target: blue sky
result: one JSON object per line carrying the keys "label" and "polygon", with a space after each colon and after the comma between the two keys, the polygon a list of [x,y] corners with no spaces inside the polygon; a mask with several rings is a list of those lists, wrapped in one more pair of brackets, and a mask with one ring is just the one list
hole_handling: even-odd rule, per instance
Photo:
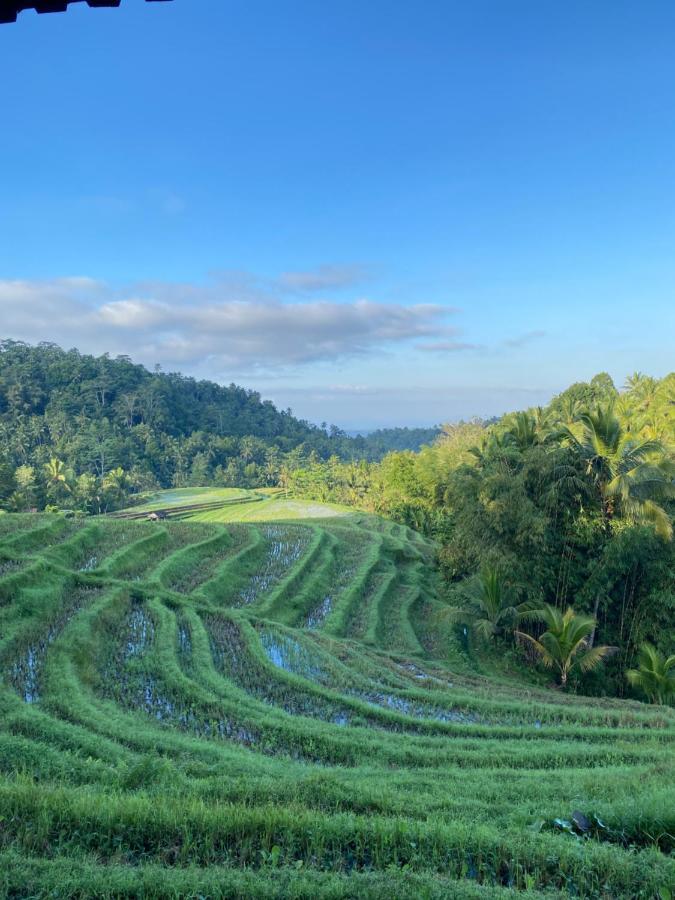
{"label": "blue sky", "polygon": [[124,0],[119,10],[94,10],[78,3],[63,15],[21,14],[16,25],[0,26],[0,71],[4,88],[0,116],[0,311],[3,336],[129,355],[139,362],[249,386],[313,421],[330,420],[346,428],[425,423],[500,412],[545,401],[566,385],[606,369],[619,384],[634,369],[661,376],[673,368],[675,257],[675,5],[667,2],[435,2],[227,2],[223,0],[175,0],[167,4]]}

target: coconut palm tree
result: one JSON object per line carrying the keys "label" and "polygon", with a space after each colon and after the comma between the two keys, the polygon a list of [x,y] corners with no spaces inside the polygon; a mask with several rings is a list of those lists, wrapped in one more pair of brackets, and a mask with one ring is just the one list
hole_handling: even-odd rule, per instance
{"label": "coconut palm tree", "polygon": [[63,485],[66,489],[70,489],[68,484],[69,476],[69,471],[64,463],[56,457],[52,457],[45,466],[45,472],[47,479],[49,485]]}
{"label": "coconut palm tree", "polygon": [[606,525],[619,512],[632,521],[652,523],[661,537],[668,539],[672,538],[673,529],[669,515],[657,501],[664,497],[672,496],[675,467],[660,441],[638,438],[624,429],[610,404],[581,414],[578,425],[567,430],[567,435],[574,449],[585,463],[586,471],[597,491]]}
{"label": "coconut palm tree", "polygon": [[640,372],[636,372],[626,379],[625,386],[632,398],[637,404],[639,408],[646,408],[651,405],[654,401],[658,386],[658,380]]}
{"label": "coconut palm tree", "polygon": [[658,383],[654,399],[648,410],[648,421],[644,428],[645,435],[657,438],[663,441],[671,447],[675,444],[675,373],[671,373]]}
{"label": "coconut palm tree", "polygon": [[576,422],[582,410],[579,399],[569,394],[563,394],[559,401],[559,408],[560,418],[563,424],[569,426]]}
{"label": "coconut palm tree", "polygon": [[574,671],[587,672],[598,666],[605,657],[616,651],[614,647],[604,646],[590,648],[589,640],[597,622],[594,617],[578,614],[570,607],[564,612],[547,604],[543,609],[526,612],[522,617],[543,621],[547,626],[547,630],[538,638],[517,630],[516,635],[521,639],[531,644],[546,667],[557,670],[562,688],[566,686],[570,673]]}
{"label": "coconut palm tree", "polygon": [[117,505],[123,502],[133,487],[133,479],[120,466],[107,472],[102,481],[103,493],[107,510],[108,504]]}
{"label": "coconut palm tree", "polygon": [[463,591],[467,603],[463,606],[451,608],[444,613],[444,618],[453,620],[468,619],[475,632],[481,637],[487,640],[504,636],[513,631],[526,608],[525,604],[517,603],[514,589],[508,583],[496,567],[486,565],[477,576],[467,582]]}
{"label": "coconut palm tree", "polygon": [[71,469],[67,468],[64,462],[53,456],[44,467],[47,483],[47,490],[52,497],[58,501],[64,498],[66,494],[70,494],[72,491],[71,485],[74,479],[74,475]]}
{"label": "coconut palm tree", "polygon": [[638,668],[627,670],[626,675],[627,679],[632,686],[641,690],[652,703],[663,704],[667,703],[671,697],[675,696],[675,654],[665,658],[652,644],[646,643],[641,646],[638,656]]}
{"label": "coconut palm tree", "polygon": [[491,460],[498,460],[506,464],[511,457],[515,463],[519,455],[516,451],[514,441],[508,433],[500,434],[491,429],[482,439],[479,446],[475,446],[468,449],[468,453],[476,459],[479,468],[484,468],[489,464]]}
{"label": "coconut palm tree", "polygon": [[507,440],[515,445],[519,450],[524,451],[536,445],[541,442],[542,438],[537,419],[528,411],[516,412],[513,418],[513,424],[506,433]]}

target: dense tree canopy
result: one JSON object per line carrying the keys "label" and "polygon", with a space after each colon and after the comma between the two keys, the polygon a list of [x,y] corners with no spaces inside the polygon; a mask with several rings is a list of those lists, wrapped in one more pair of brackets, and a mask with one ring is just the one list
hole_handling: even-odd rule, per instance
{"label": "dense tree canopy", "polygon": [[338,500],[379,512],[434,536],[440,542],[440,562],[450,602],[461,608],[466,590],[481,571],[497,570],[520,589],[522,602],[542,609],[546,603],[562,612],[571,604],[577,613],[595,618],[602,642],[619,648],[601,672],[584,675],[588,690],[625,690],[624,670],[633,665],[640,644],[649,639],[668,657],[675,642],[675,542],[672,537],[675,425],[675,373],[659,381],[637,373],[629,378],[623,391],[618,391],[607,374],[571,386],[546,407],[513,413],[490,425],[478,422],[445,427],[435,443],[418,452],[391,453],[378,464],[315,461],[291,473],[289,484],[299,492]]}
{"label": "dense tree canopy", "polygon": [[437,431],[399,429],[375,432],[373,436],[352,438],[333,426],[317,427],[294,417],[290,410],[279,410],[257,393],[234,385],[224,386],[175,373],[151,372],[125,358],[93,357],[45,343],[33,347],[20,342],[0,342],[0,505],[17,509],[66,504],[96,512],[124,501],[133,489],[208,484],[255,487],[279,483],[283,466],[294,467],[312,456],[322,460],[329,457],[377,459],[403,443],[417,448],[423,439],[433,439]]}
{"label": "dense tree canopy", "polygon": [[[391,429],[352,439],[335,427],[318,427],[294,418],[290,410],[280,411],[253,391],[145,369],[126,358],[92,357],[44,343],[35,348],[18,342],[0,343],[0,508],[20,510],[54,507],[102,513],[128,504],[134,492],[168,486],[215,485],[238,487],[278,486],[305,497],[339,502],[376,512],[425,532],[438,541],[440,566],[449,602],[460,608],[485,572],[499,572],[503,583],[517,587],[518,605],[574,611],[597,622],[589,639],[619,648],[601,672],[583,675],[587,690],[624,692],[628,684],[624,672],[635,665],[639,648],[647,642],[668,659],[675,643],[675,542],[672,535],[675,428],[675,373],[660,380],[635,373],[620,392],[606,373],[573,385],[545,407],[517,412],[489,423],[477,420],[436,429]],[[482,599],[496,624],[491,633],[502,641],[509,633],[501,615],[504,597],[493,592]],[[570,677],[583,677],[580,666]]]}

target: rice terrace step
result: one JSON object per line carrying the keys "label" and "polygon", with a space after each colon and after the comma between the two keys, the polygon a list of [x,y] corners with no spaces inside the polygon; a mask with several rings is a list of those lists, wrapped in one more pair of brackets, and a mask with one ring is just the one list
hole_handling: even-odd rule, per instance
{"label": "rice terrace step", "polygon": [[[666,897],[673,882],[673,808],[664,802],[663,773],[672,769],[673,710],[629,702],[605,703],[481,675],[450,633],[440,657],[430,636],[439,630],[433,543],[406,528],[329,504],[288,500],[278,492],[211,490],[160,493],[124,513],[77,522],[55,515],[2,517],[0,587],[0,767],[0,871],[0,890],[11,896],[20,880],[41,897],[73,881],[94,896],[491,897]],[[167,514],[160,522],[139,521],[157,510]],[[573,822],[589,823],[583,835]]]}

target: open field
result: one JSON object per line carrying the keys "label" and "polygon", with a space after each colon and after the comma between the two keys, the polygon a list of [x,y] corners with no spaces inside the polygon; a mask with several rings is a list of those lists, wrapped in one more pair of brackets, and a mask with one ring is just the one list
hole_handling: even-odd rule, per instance
{"label": "open field", "polygon": [[143,495],[143,501],[131,508],[130,512],[141,511],[149,512],[158,509],[169,509],[184,506],[204,503],[219,502],[223,504],[250,498],[254,492],[242,489],[224,488],[204,488],[192,487],[160,491],[147,495]]}
{"label": "open field", "polygon": [[[285,499],[276,493],[191,491],[152,497],[146,510],[215,504],[164,522],[20,515],[0,519],[0,897],[247,897],[500,898],[504,897],[669,898],[675,883],[674,711],[633,702],[580,698],[505,677],[479,676],[454,634],[439,631],[432,544],[403,526],[326,505]],[[552,824],[578,811],[588,818],[594,835],[584,839]]]}
{"label": "open field", "polygon": [[145,498],[143,502],[113,515],[117,518],[144,518],[153,513],[162,513],[167,517],[194,521],[220,523],[235,521],[266,521],[331,517],[351,513],[349,509],[334,504],[293,500],[286,498],[280,490],[273,488],[248,490],[225,488],[185,488],[158,492]]}

